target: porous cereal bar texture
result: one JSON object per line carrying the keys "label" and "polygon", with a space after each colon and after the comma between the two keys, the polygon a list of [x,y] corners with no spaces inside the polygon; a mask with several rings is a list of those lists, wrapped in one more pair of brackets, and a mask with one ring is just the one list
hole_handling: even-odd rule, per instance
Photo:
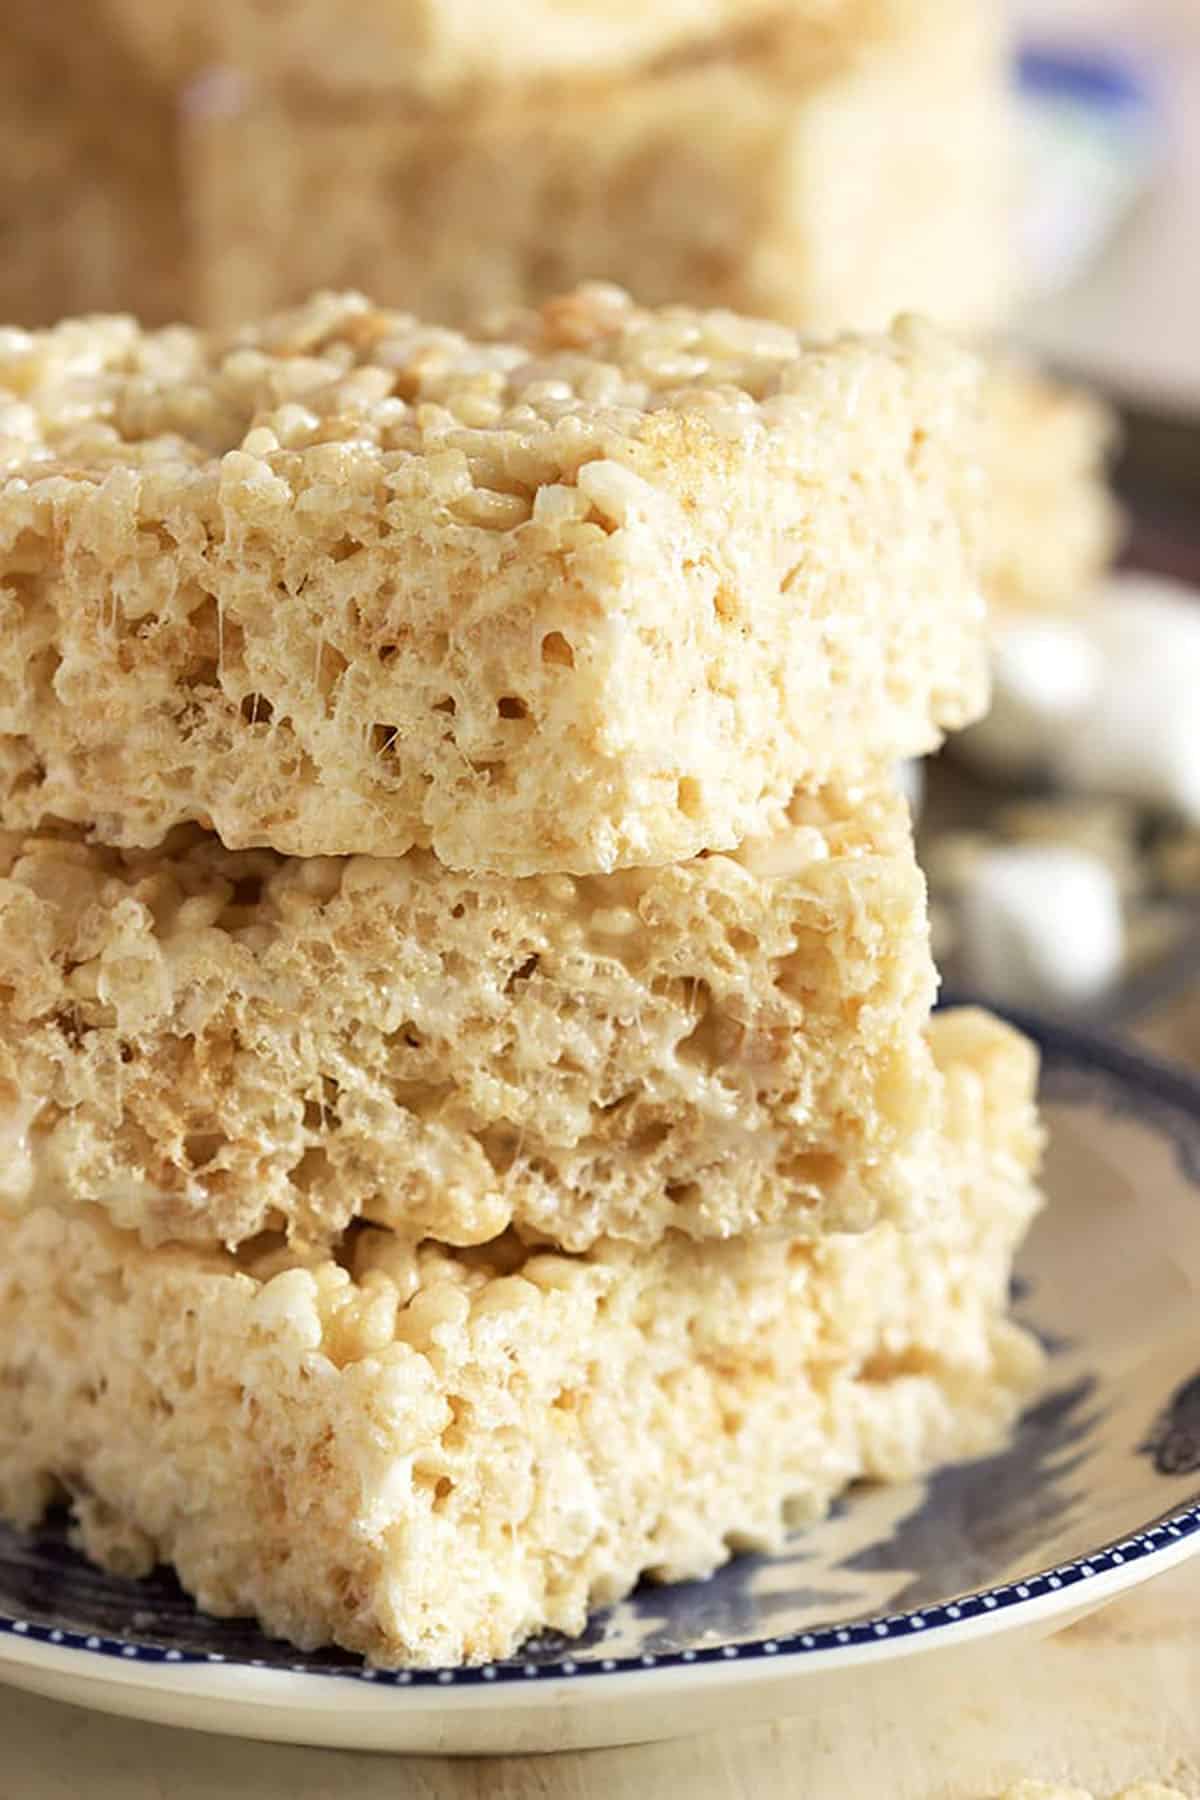
{"label": "porous cereal bar texture", "polygon": [[308,1647],[332,1640],[383,1664],[453,1664],[506,1655],[541,1627],[578,1633],[591,1606],[617,1599],[646,1571],[668,1579],[707,1574],[736,1547],[777,1546],[786,1505],[811,1518],[854,1478],[906,1479],[950,1458],[993,1450],[1037,1376],[1041,1353],[1005,1316],[1011,1255],[1035,1208],[1032,1049],[999,1024],[970,1013],[934,1025],[951,1104],[945,1155],[956,1176],[956,1206],[927,1237],[880,1226],[870,1233],[784,1247],[748,1240],[699,1247],[675,1235],[650,1252],[605,1243],[581,1260],[500,1240],[475,1251],[409,1246],[373,1226],[350,1235],[336,1260],[258,1241],[239,1255],[172,1246],[149,1251],[92,1209],[44,1207],[0,1226],[0,1512],[28,1526],[65,1493],[89,1555],[127,1574],[167,1560],[207,1611],[256,1615],[268,1630]]}
{"label": "porous cereal bar texture", "polygon": [[808,19],[841,21],[843,30],[854,31],[882,5],[891,14],[912,0],[654,0],[507,0],[500,6],[489,0],[293,0],[284,11],[271,0],[133,0],[99,0],[99,12],[151,80],[173,88],[211,67],[233,68],[243,77],[309,94],[332,91],[388,97],[460,98],[494,86],[519,84],[573,72],[586,75],[629,68],[665,53],[693,48],[729,31],[739,31],[783,12]]}
{"label": "porous cereal bar texture", "polygon": [[1096,395],[1051,379],[1023,365],[998,360],[988,365],[983,388],[984,460],[989,482],[988,550],[984,588],[996,614],[1027,612],[1065,613],[1085,607],[1093,597],[1117,550],[1122,528],[1122,514],[1109,485],[1109,467],[1116,445],[1116,422],[1109,408]]}
{"label": "porous cereal bar texture", "polygon": [[768,1228],[793,1234],[864,1228],[881,1215],[916,1225],[941,1202],[941,1085],[923,1034],[935,990],[922,877],[914,859],[907,805],[894,791],[797,798],[785,827],[730,854],[603,876],[476,877],[446,871],[425,851],[397,859],[280,859],[274,852],[228,852],[206,837],[165,852],[117,853],[49,837],[0,840],[0,1126],[11,1148],[0,1168],[0,1207],[19,1211],[48,1191],[100,1205],[150,1242],[173,1238],[237,1243],[267,1228],[326,1242],[357,1216],[453,1244],[481,1243],[508,1228],[579,1251],[603,1234],[646,1244],[673,1230],[709,1238]]}
{"label": "porous cereal bar texture", "polygon": [[788,329],[723,313],[641,310],[618,290],[592,286],[476,340],[333,295],[228,338],[96,320],[0,336],[0,825],[26,830],[51,819],[83,823],[99,842],[152,847],[176,824],[197,820],[231,847],[263,845],[300,855],[434,850],[446,866],[519,875],[666,863],[767,831],[796,788],[924,750],[983,711],[987,692],[984,608],[977,580],[976,362],[915,321],[884,337],[806,349]]}
{"label": "porous cereal bar texture", "polygon": [[[317,286],[364,286],[426,316],[465,326],[494,308],[536,303],[578,282],[602,277],[628,288],[645,304],[720,306],[820,332],[885,329],[899,312],[915,311],[967,332],[987,331],[1003,322],[1013,296],[1013,154],[1003,9],[959,0],[872,1],[827,15],[784,10],[762,29],[616,77],[571,78],[532,89],[496,84],[461,104],[425,105],[298,96],[274,85],[226,87],[223,102],[190,108],[184,135],[200,316],[227,324],[294,303]],[[320,217],[320,231],[296,228],[307,217]]]}

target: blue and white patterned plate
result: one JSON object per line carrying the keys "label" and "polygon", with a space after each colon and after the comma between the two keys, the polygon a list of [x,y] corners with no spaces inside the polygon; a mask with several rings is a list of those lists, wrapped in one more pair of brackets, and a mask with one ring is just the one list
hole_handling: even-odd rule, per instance
{"label": "blue and white patterned plate", "polygon": [[832,1704],[896,1673],[942,1680],[946,1651],[977,1659],[1010,1652],[1015,1631],[1051,1631],[1200,1548],[1200,1083],[1139,1056],[1061,1027],[1042,1027],[1045,1105],[1052,1132],[1048,1206],[1022,1260],[1017,1306],[1050,1347],[1052,1380],[1005,1452],[915,1485],[853,1493],[824,1524],[801,1532],[778,1557],[744,1557],[708,1582],[646,1589],[595,1620],[580,1641],[542,1641],[514,1660],[478,1670],[380,1674],[337,1652],[302,1656],[243,1624],[202,1618],[165,1574],[139,1584],[99,1574],[73,1554],[59,1525],[28,1541],[0,1529],[0,1677],[45,1694],[135,1716],[255,1737],[364,1748],[472,1753],[631,1742]]}

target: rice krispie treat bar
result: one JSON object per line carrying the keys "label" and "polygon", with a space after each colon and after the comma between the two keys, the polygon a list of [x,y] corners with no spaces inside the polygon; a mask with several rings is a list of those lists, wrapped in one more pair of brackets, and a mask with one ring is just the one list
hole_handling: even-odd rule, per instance
{"label": "rice krispie treat bar", "polygon": [[267,1629],[308,1647],[332,1640],[382,1663],[448,1664],[506,1655],[540,1627],[579,1632],[589,1606],[617,1599],[646,1571],[668,1579],[706,1574],[738,1547],[777,1545],[787,1502],[801,1518],[817,1516],[850,1480],[908,1478],[950,1458],[992,1450],[1036,1377],[1040,1352],[1004,1315],[1011,1254],[1038,1202],[1031,1174],[1033,1052],[1003,1026],[970,1013],[941,1019],[933,1028],[951,1099],[946,1152],[956,1179],[956,1207],[928,1238],[878,1229],[790,1247],[752,1242],[699,1246],[674,1235],[649,1253],[603,1243],[583,1260],[524,1248],[508,1237],[472,1252],[409,1246],[369,1226],[348,1237],[335,1260],[257,1242],[238,1255],[175,1247],[147,1250],[92,1209],[44,1207],[0,1226],[0,1512],[30,1526],[59,1494],[70,1498],[89,1554],[131,1574],[166,1560],[209,1612],[257,1615]]}
{"label": "rice krispie treat bar", "polygon": [[[916,311],[967,332],[1001,324],[1012,298],[1014,164],[1002,8],[972,0],[869,0],[832,9],[784,8],[762,29],[611,77],[579,76],[536,87],[500,83],[471,95],[467,103],[430,106],[293,93],[281,86],[226,82],[206,88],[187,109],[185,166],[201,317],[229,323],[293,303],[319,285],[365,285],[424,315],[463,325],[493,308],[536,303],[577,282],[602,277],[626,287],[648,305],[684,300],[782,320],[812,332],[886,328],[899,312]],[[309,216],[320,216],[320,231],[296,229]]]}
{"label": "rice krispie treat bar", "polygon": [[1116,421],[1106,404],[1087,391],[1058,383],[1024,366],[1001,361],[988,366],[983,391],[984,445],[990,497],[985,589],[996,614],[1028,612],[1064,613],[1086,607],[1114,558],[1121,532],[1121,513],[1109,485],[1109,466],[1116,444]]}
{"label": "rice krispie treat bar", "polygon": [[270,852],[228,853],[208,837],[162,852],[120,854],[50,837],[0,840],[0,1118],[18,1151],[0,1169],[0,1205],[21,1209],[49,1191],[96,1203],[144,1238],[237,1242],[267,1228],[327,1241],[357,1216],[453,1244],[481,1243],[508,1228],[579,1251],[603,1234],[647,1244],[671,1229],[706,1238],[768,1228],[799,1235],[865,1227],[881,1215],[915,1225],[944,1198],[939,1129],[943,1093],[923,1034],[935,989],[924,898],[905,801],[892,790],[798,799],[774,836],[658,870],[511,879],[449,873],[424,851],[398,859],[282,859]]}
{"label": "rice krispie treat bar", "polygon": [[176,116],[170,100],[149,87],[120,43],[97,27],[90,8],[69,7],[80,16],[64,19],[64,0],[5,0],[0,38],[0,237],[0,324],[40,325],[69,313],[117,309],[136,304],[153,320],[177,316],[189,304]]}
{"label": "rice krispie treat bar", "polygon": [[888,337],[806,349],[783,327],[675,307],[656,314],[603,287],[580,290],[475,342],[349,296],[327,297],[229,338],[96,319],[0,340],[0,819],[10,829],[67,819],[114,845],[156,845],[174,824],[197,819],[233,848],[264,844],[298,855],[433,849],[448,867],[518,874],[666,863],[767,831],[796,788],[926,749],[985,708],[985,629],[975,565],[974,361],[911,321]]}
{"label": "rice krispie treat bar", "polygon": [[284,11],[271,0],[161,0],[100,0],[99,11],[154,81],[173,87],[209,67],[225,65],[243,76],[305,92],[335,91],[446,100],[496,85],[529,82],[557,75],[626,69],[666,53],[692,50],[725,32],[742,31],[784,11],[811,19],[843,21],[853,31],[866,10],[883,5],[893,12],[912,0],[739,0],[549,0],[363,0],[292,0]]}

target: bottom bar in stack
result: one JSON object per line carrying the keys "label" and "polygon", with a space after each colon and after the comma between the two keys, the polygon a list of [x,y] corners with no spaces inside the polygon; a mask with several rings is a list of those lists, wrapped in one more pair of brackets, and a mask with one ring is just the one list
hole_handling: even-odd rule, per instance
{"label": "bottom bar in stack", "polygon": [[698,1245],[673,1235],[649,1251],[604,1242],[582,1257],[528,1248],[511,1234],[474,1250],[412,1245],[377,1227],[352,1227],[335,1259],[262,1238],[235,1253],[178,1246],[147,1249],[92,1208],[46,1205],[0,1226],[0,1512],[28,1526],[65,1495],[90,1556],[129,1574],[169,1561],[203,1608],[222,1615],[248,1614],[304,1647],[335,1641],[381,1664],[452,1664],[504,1656],[542,1627],[578,1633],[590,1607],[617,1599],[645,1573],[668,1580],[706,1574],[739,1548],[776,1546],[788,1521],[817,1517],[850,1481],[911,1478],[943,1461],[992,1450],[1038,1379],[1040,1351],[1006,1316],[1012,1256],[1039,1203],[1033,1049],[987,1015],[965,1010],[936,1018],[930,1035],[947,1084],[946,1161],[955,1194],[951,1210],[919,1234],[888,1226],[791,1245],[748,1240]]}

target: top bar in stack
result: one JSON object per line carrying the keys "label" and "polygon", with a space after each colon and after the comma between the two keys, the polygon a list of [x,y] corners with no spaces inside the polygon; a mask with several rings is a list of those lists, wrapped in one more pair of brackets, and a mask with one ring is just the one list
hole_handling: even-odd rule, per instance
{"label": "top bar in stack", "polygon": [[891,336],[806,349],[788,329],[723,313],[642,312],[616,289],[580,290],[477,341],[337,296],[227,338],[98,319],[0,339],[0,629],[9,648],[0,677],[0,823],[19,830],[66,820],[117,846],[155,846],[174,825],[197,820],[233,847],[268,845],[287,854],[401,853],[417,844],[455,868],[515,874],[661,864],[768,832],[798,785],[855,780],[888,760],[923,752],[982,712],[987,695],[982,603],[974,560],[976,363],[923,327],[905,322]]}

